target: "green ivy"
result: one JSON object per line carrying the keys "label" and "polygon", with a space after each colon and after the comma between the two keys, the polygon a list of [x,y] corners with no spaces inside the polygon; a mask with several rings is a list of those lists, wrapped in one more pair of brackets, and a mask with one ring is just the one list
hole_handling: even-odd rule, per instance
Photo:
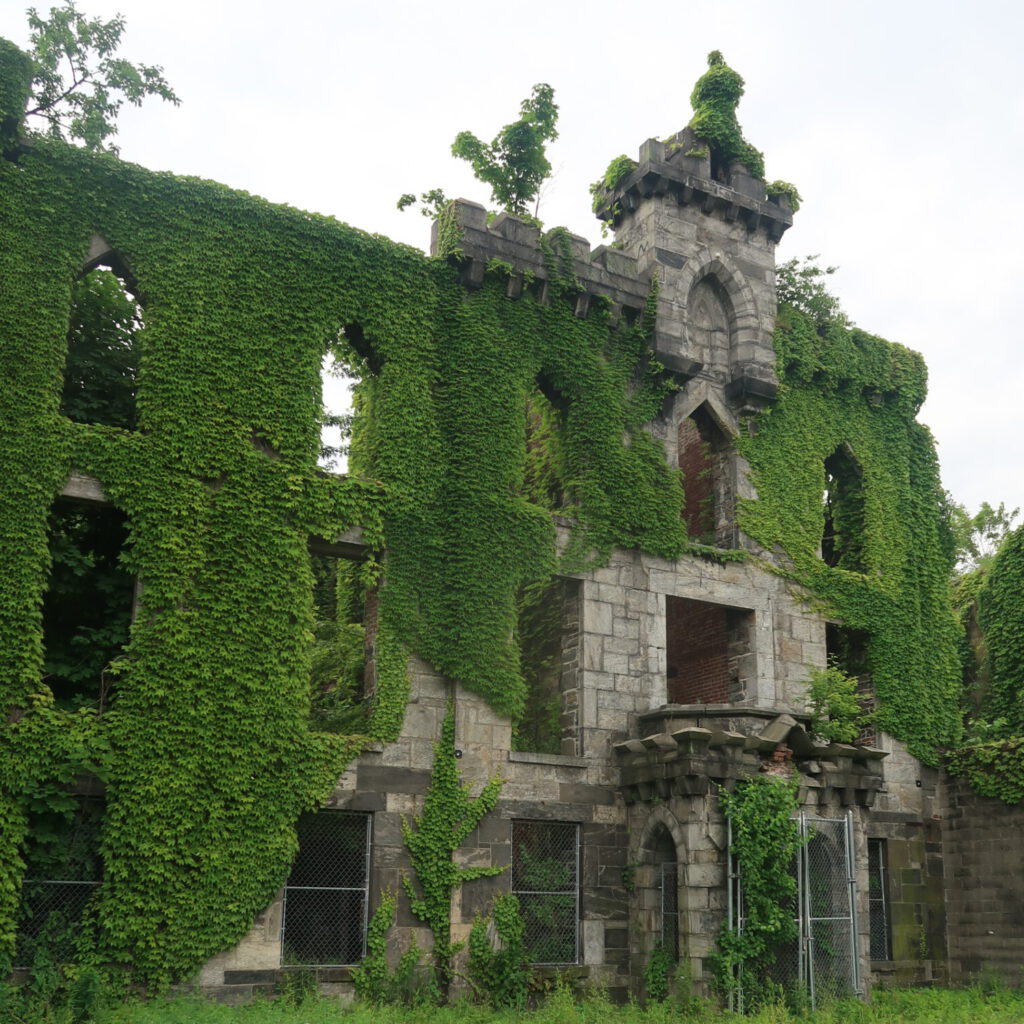
{"label": "green ivy", "polygon": [[708,55],[708,70],[698,80],[690,97],[694,115],[689,124],[697,138],[707,142],[710,146],[712,163],[721,165],[726,172],[733,162],[742,163],[753,177],[764,179],[764,155],[744,140],[736,116],[736,109],[744,90],[744,79],[725,63],[721,53],[716,50]]}
{"label": "green ivy", "polygon": [[429,926],[434,940],[433,957],[441,993],[447,993],[452,975],[451,959],[456,950],[451,941],[450,911],[452,894],[462,882],[501,873],[505,868],[498,866],[459,867],[451,857],[481,820],[495,806],[504,780],[499,775],[490,779],[476,798],[470,798],[468,786],[462,784],[455,747],[455,709],[453,701],[449,701],[440,739],[435,746],[432,773],[422,813],[410,822],[402,817],[403,838],[412,862],[416,883],[407,876],[403,877],[403,884],[413,913]]}
{"label": "green ivy", "polygon": [[[493,1009],[525,1010],[530,978],[528,955],[525,946],[525,929],[518,898],[514,893],[502,893],[495,898],[489,918],[476,917],[471,929],[468,944],[467,975],[480,996],[484,996]],[[489,921],[493,923],[497,948],[492,943],[488,930]]]}
{"label": "green ivy", "polygon": [[716,978],[723,992],[742,991],[746,1007],[756,1008],[758,993],[762,991],[779,948],[797,937],[796,912],[796,880],[790,869],[800,843],[799,829],[796,821],[798,781],[777,776],[758,776],[737,783],[734,792],[720,792],[720,805],[732,828],[732,852],[738,866],[743,897],[744,923],[742,931],[724,927],[719,937],[719,951],[714,960]]}
{"label": "green ivy", "polygon": [[979,593],[978,620],[984,637],[988,663],[989,683],[983,709],[989,719],[1005,719],[1006,729],[1019,736],[1024,734],[1024,653],[1022,646],[1024,627],[1024,526],[1010,533],[1002,544],[985,578]]}
{"label": "green ivy", "polygon": [[[759,499],[743,501],[737,514],[742,528],[764,548],[783,553],[785,573],[806,587],[825,613],[869,634],[867,661],[879,703],[877,725],[907,742],[910,751],[930,765],[938,763],[940,749],[955,744],[960,736],[960,672],[957,645],[958,626],[951,605],[949,588],[950,554],[943,528],[943,499],[932,436],[913,419],[925,396],[925,370],[920,355],[846,325],[842,317],[816,323],[808,314],[790,305],[780,306],[775,336],[780,392],[777,403],[758,419],[756,432],[737,441],[749,463]],[[838,547],[836,565],[829,566],[820,555],[825,522],[826,465],[838,451],[849,474],[845,504],[833,524],[839,535],[857,538],[857,544]]]}

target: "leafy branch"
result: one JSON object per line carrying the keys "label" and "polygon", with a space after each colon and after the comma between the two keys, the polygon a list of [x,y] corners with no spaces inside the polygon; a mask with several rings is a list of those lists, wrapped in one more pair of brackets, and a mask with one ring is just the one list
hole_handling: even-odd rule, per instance
{"label": "leafy branch", "polygon": [[114,55],[119,46],[126,22],[120,14],[106,22],[99,18],[90,19],[77,9],[75,0],[66,0],[64,7],[51,7],[48,19],[44,19],[35,8],[29,8],[30,54],[34,62],[33,89],[24,117],[38,117],[46,123],[44,133],[52,138],[81,140],[88,150],[118,152],[117,147],[106,141],[117,132],[116,119],[124,102],[139,106],[145,97],[155,95],[178,106],[180,101],[164,77],[162,67],[133,63]]}

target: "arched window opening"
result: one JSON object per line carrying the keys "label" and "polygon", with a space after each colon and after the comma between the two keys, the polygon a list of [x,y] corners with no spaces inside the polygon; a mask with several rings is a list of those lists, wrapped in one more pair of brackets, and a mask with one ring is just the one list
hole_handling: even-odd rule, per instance
{"label": "arched window opening", "polygon": [[323,469],[344,475],[348,470],[353,440],[358,448],[358,439],[364,420],[360,416],[372,400],[373,381],[380,372],[381,362],[374,346],[359,323],[351,323],[340,328],[328,341],[321,365],[321,452],[319,462]]}
{"label": "arched window opening", "polygon": [[865,500],[862,469],[846,444],[839,446],[825,461],[825,488],[823,496],[823,529],[821,547],[821,558],[828,566],[858,572],[866,572],[864,533]]}
{"label": "arched window opening", "polygon": [[43,602],[44,677],[59,705],[71,709],[90,705],[102,711],[109,704],[114,677],[111,668],[127,643],[133,614],[135,582],[122,563],[128,534],[126,515],[111,506],[60,499],[54,503],[48,523],[51,570]]}
{"label": "arched window opening", "polygon": [[734,516],[735,496],[729,483],[728,458],[730,441],[703,404],[680,423],[678,434],[678,464],[682,472],[685,497],[684,516],[688,536],[698,543],[721,547],[734,547],[736,542]]}
{"label": "arched window opening", "polygon": [[668,829],[661,825],[651,837],[651,857],[654,867],[654,883],[657,899],[657,912],[652,931],[657,940],[677,963],[679,958],[679,911],[678,888],[678,861],[676,848]]}
{"label": "arched window opening", "polygon": [[112,259],[91,269],[73,283],[61,408],[62,413],[75,422],[97,424],[132,430],[137,426],[136,398],[139,364],[139,344],[143,326],[143,309],[134,286],[118,261]]}

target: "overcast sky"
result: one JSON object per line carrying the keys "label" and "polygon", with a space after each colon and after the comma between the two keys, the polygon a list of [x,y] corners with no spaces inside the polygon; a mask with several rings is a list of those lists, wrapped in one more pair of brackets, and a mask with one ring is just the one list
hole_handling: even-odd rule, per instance
{"label": "overcast sky", "polygon": [[[814,253],[840,269],[831,281],[848,314],[861,327],[923,352],[930,370],[930,397],[920,416],[937,436],[945,486],[972,511],[982,501],[1024,506],[1020,426],[1024,374],[1018,305],[1024,293],[1024,5],[1018,0],[802,0],[629,3],[599,1],[534,3],[318,0],[80,0],[88,15],[126,15],[122,56],[160,66],[183,101],[178,109],[154,99],[121,115],[121,157],[160,170],[206,177],[426,249],[430,225],[414,211],[396,212],[398,195],[433,188],[487,203],[488,191],[448,149],[463,128],[487,139],[514,117],[535,82],[551,83],[560,107],[559,140],[548,149],[556,174],[543,193],[540,217],[600,244],[600,228],[589,209],[588,186],[620,152],[634,157],[645,138],[667,136],[690,120],[689,92],[714,48],[747,80],[738,115],[746,138],[765,153],[767,176],[795,182],[805,201],[777,252],[780,260]],[[0,35],[27,44],[23,4],[0,0]]]}

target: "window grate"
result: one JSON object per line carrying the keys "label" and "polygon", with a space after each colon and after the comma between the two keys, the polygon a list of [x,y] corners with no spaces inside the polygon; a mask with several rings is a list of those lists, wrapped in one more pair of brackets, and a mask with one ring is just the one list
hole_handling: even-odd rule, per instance
{"label": "window grate", "polygon": [[368,905],[371,828],[372,817],[368,814],[328,810],[302,816],[298,825],[299,849],[284,891],[282,918],[282,965],[343,966],[358,963],[364,955]]}
{"label": "window grate", "polygon": [[577,964],[579,957],[579,826],[571,823],[528,821],[512,821],[512,845],[511,890],[518,897],[524,923],[526,952],[531,962],[537,965]]}
{"label": "window grate", "polygon": [[888,883],[887,878],[886,847],[884,839],[869,838],[867,842],[868,850],[868,891],[870,946],[870,956],[872,960],[888,960],[892,959],[887,894]]}

